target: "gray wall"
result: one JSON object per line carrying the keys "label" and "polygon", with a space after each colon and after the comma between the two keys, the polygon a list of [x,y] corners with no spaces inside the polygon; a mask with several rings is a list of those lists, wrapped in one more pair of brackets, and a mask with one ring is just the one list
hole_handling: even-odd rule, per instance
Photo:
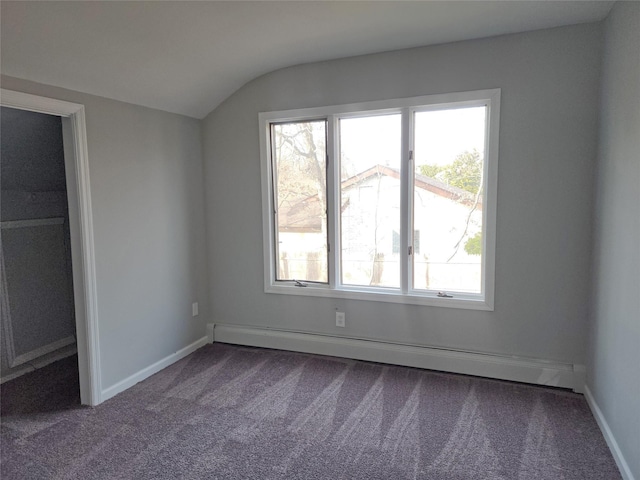
{"label": "gray wall", "polygon": [[594,289],[591,331],[589,345],[588,385],[636,479],[640,476],[640,234],[640,3],[618,2],[605,23],[605,33],[601,103],[600,144],[596,188],[594,260]]}
{"label": "gray wall", "polygon": [[[204,336],[208,315],[205,242],[202,175],[201,122],[194,119],[71,91],[37,84],[5,76],[1,78],[3,88],[85,104],[95,242],[99,331],[103,390]],[[200,316],[191,318],[191,302],[200,302]]]}
{"label": "gray wall", "polygon": [[62,131],[62,123],[59,117],[10,108],[1,107],[0,111],[1,125],[1,171],[0,184],[3,192],[10,191],[44,192],[49,191],[65,191],[66,186]]}
{"label": "gray wall", "polygon": [[[599,90],[601,25],[591,24],[309,64],[276,71],[246,84],[204,120],[205,181],[212,321],[221,323],[258,326],[397,341],[580,363],[584,363],[589,291],[592,186],[597,144],[597,98]],[[265,294],[263,288],[261,195],[258,129],[258,112],[498,87],[502,89],[497,225],[496,295],[494,312]],[[335,328],[334,313],[336,306],[346,312],[347,329]]]}

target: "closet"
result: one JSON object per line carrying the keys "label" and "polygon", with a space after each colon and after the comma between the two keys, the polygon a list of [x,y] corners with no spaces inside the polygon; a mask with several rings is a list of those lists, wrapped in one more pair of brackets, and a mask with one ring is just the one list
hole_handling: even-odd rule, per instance
{"label": "closet", "polygon": [[75,353],[75,326],[70,242],[61,118],[54,116],[2,107],[0,111],[1,123],[0,186],[0,292],[2,346],[1,378],[5,381],[64,357]]}

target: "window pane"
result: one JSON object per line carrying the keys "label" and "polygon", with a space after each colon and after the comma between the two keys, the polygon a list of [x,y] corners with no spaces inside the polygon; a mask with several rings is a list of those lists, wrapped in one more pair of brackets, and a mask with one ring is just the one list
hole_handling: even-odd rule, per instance
{"label": "window pane", "polygon": [[401,115],[389,115],[340,119],[341,215],[341,250],[342,283],[348,285],[400,287],[399,240],[393,238],[400,230],[400,169],[401,147]]}
{"label": "window pane", "polygon": [[276,280],[299,280],[328,283],[326,196],[326,121],[308,121],[272,125],[273,158],[275,178],[274,198],[277,212],[276,217],[276,255],[278,266],[276,274]]}
{"label": "window pane", "polygon": [[413,280],[415,289],[481,293],[482,257],[483,164],[485,155],[485,137],[486,107],[479,107],[419,112],[415,114],[415,170],[413,195],[414,229],[421,235],[417,239],[414,233]]}

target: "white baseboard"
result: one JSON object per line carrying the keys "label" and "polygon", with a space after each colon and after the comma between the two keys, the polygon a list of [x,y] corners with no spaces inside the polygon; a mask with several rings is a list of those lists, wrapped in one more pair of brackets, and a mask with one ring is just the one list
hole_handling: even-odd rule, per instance
{"label": "white baseboard", "polygon": [[76,343],[76,338],[72,335],[53,342],[42,346],[33,350],[22,354],[15,357],[11,363],[12,368],[32,361],[57,350]]}
{"label": "white baseboard", "polygon": [[342,357],[456,373],[572,389],[577,392],[581,392],[584,384],[584,366],[536,359],[471,352],[370,340],[268,329],[220,324],[215,324],[215,341],[220,342]]}
{"label": "white baseboard", "polygon": [[26,364],[15,368],[11,373],[6,374],[0,378],[0,384],[4,384],[4,383],[15,379],[21,376],[36,370],[33,366]]}
{"label": "white baseboard", "polygon": [[163,369],[192,353],[209,342],[207,335],[187,346],[149,366],[143,369],[123,380],[101,391],[101,398],[98,404],[111,398]]}
{"label": "white baseboard", "polygon": [[586,384],[583,391],[588,404],[600,428],[617,465],[624,480],[635,480],[628,464],[625,459],[611,430],[603,414],[595,400],[588,386]]}
{"label": "white baseboard", "polygon": [[0,378],[0,384],[1,384],[19,377],[23,375],[44,367],[52,363],[67,357],[77,354],[77,349],[75,345],[65,348],[61,348],[60,351],[50,353],[29,363],[20,365],[10,373]]}
{"label": "white baseboard", "polygon": [[574,386],[573,388],[574,392],[584,394],[586,385],[586,366],[584,365],[574,364]]}

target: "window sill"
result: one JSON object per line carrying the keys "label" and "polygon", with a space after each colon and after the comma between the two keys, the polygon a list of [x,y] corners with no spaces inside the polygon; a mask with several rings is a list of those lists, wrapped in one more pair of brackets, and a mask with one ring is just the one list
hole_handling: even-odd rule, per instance
{"label": "window sill", "polygon": [[372,291],[363,289],[351,288],[332,289],[327,287],[309,284],[305,287],[298,287],[291,285],[266,285],[265,293],[344,299],[369,301],[439,307],[477,310],[484,311],[494,311],[493,304],[478,295],[455,296],[451,298],[444,298],[438,297],[434,294],[419,295],[415,294],[404,294],[393,291]]}

